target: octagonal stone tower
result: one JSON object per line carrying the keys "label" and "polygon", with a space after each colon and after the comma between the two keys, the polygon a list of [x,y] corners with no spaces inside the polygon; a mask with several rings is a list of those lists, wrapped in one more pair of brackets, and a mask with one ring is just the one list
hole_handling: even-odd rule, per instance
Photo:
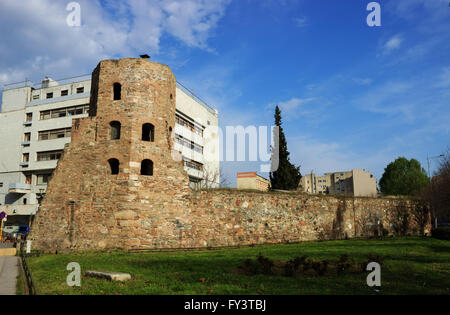
{"label": "octagonal stone tower", "polygon": [[189,225],[189,181],[179,155],[172,153],[173,140],[172,133],[175,123],[176,80],[169,67],[143,59],[102,60],[92,74],[90,113],[88,118],[73,120],[71,143],[67,146],[49,183],[46,196],[37,215],[29,237],[33,242],[33,248],[49,251],[59,251],[120,248],[124,249],[141,248],[178,247],[189,246],[183,238],[183,228]]}

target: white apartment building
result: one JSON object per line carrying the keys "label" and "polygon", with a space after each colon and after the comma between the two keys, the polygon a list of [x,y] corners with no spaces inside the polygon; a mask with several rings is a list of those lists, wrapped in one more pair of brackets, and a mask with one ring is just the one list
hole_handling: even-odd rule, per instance
{"label": "white apartment building", "polygon": [[[45,192],[48,181],[66,144],[70,143],[72,119],[88,117],[91,83],[90,75],[55,81],[46,77],[41,84],[36,85],[29,81],[6,85],[3,90],[0,117],[0,212],[5,211],[8,215],[7,225],[13,227],[28,225],[29,220],[37,211],[39,200]],[[176,122],[174,136],[174,149],[182,153],[184,165],[193,187],[205,184],[205,178],[215,181],[207,183],[209,187],[219,186],[219,148],[218,111],[212,108],[182,85],[177,82],[176,97]],[[218,176],[206,176],[216,174]]]}

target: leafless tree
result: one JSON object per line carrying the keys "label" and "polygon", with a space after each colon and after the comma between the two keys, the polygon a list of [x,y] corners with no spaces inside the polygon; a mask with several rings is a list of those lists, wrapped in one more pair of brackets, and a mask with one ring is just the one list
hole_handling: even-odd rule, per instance
{"label": "leafless tree", "polygon": [[221,188],[225,187],[229,187],[229,183],[227,178],[226,177],[223,173],[221,169],[211,168],[204,166],[203,173],[203,179],[196,188],[201,189],[208,189],[221,187]]}
{"label": "leafless tree", "polygon": [[450,222],[450,148],[447,148],[447,150],[440,162],[438,169],[432,178],[429,186],[424,189],[419,196],[429,204],[433,221]]}

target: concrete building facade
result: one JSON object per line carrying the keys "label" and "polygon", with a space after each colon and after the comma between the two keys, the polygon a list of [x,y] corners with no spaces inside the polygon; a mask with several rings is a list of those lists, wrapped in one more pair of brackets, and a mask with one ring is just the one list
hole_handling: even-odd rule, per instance
{"label": "concrete building facade", "polygon": [[257,172],[247,172],[245,173],[238,173],[237,176],[237,189],[243,190],[245,189],[252,190],[267,191],[269,190],[270,182],[269,180],[257,174]]}
{"label": "concrete building facade", "polygon": [[[46,192],[47,184],[53,173],[64,149],[72,141],[72,119],[88,117],[92,80],[90,75],[55,81],[47,77],[38,86],[29,81],[5,86],[3,91],[0,118],[0,209],[8,214],[8,226],[28,225],[31,216],[35,215],[39,201]],[[220,174],[219,165],[218,113],[177,81],[175,97],[176,111],[173,138],[173,149],[181,153],[183,164],[189,176],[191,187],[201,185],[205,177],[205,172]],[[215,177],[216,181],[208,185],[214,187],[219,185],[220,177]]]}
{"label": "concrete building facade", "polygon": [[377,189],[377,182],[373,175],[362,169],[354,169],[356,170],[349,171],[326,173],[320,177],[313,173],[304,175],[301,180],[300,185],[300,189],[304,192],[314,194],[325,194],[342,195],[357,196],[376,197],[378,192]]}

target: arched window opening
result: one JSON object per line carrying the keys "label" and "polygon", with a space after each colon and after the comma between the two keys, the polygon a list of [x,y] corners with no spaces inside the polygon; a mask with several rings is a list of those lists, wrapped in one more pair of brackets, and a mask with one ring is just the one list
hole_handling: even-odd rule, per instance
{"label": "arched window opening", "polygon": [[148,123],[147,123],[142,126],[142,139],[143,141],[147,141],[154,142],[154,127],[152,124]]}
{"label": "arched window opening", "polygon": [[108,162],[110,166],[111,172],[112,175],[116,175],[119,174],[119,169],[120,163],[118,159],[112,158],[113,159],[109,159]]}
{"label": "arched window opening", "polygon": [[121,100],[121,84],[119,83],[114,83],[113,88],[114,96],[114,100]]}
{"label": "arched window opening", "polygon": [[111,140],[116,140],[120,139],[121,131],[121,123],[117,121],[114,121],[110,123],[111,130],[110,137],[111,135]]}
{"label": "arched window opening", "polygon": [[153,163],[151,160],[145,159],[147,160],[143,160],[141,164],[141,175],[152,176],[153,176]]}

